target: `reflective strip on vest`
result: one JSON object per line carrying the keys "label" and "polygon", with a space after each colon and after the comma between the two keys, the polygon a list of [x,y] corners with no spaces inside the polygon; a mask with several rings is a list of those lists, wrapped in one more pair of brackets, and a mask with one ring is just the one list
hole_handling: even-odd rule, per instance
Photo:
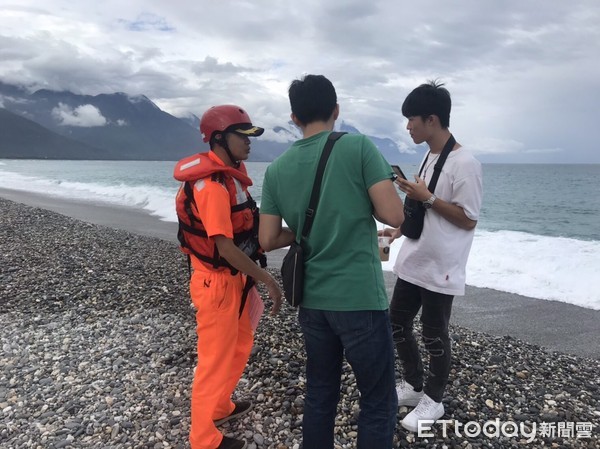
{"label": "reflective strip on vest", "polygon": [[194,183],[194,187],[197,191],[201,191],[205,186],[205,182],[202,178],[201,180],[199,180]]}
{"label": "reflective strip on vest", "polygon": [[199,165],[201,161],[199,157],[195,159],[180,166],[180,171],[183,171],[192,167]]}
{"label": "reflective strip on vest", "polygon": [[236,191],[236,196],[235,194],[236,200],[236,204],[241,204],[247,201],[248,199],[244,190],[243,189],[242,185],[237,179],[233,178],[231,179],[233,179]]}

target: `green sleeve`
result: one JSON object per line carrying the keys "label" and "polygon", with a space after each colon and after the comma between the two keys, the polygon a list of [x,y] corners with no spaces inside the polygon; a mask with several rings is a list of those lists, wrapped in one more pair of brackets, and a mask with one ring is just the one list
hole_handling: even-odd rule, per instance
{"label": "green sleeve", "polygon": [[271,166],[268,166],[263,181],[261,198],[260,209],[260,213],[265,214],[281,216],[279,209],[276,203],[276,200],[272,194],[272,190],[273,178],[271,171]]}
{"label": "green sleeve", "polygon": [[363,178],[367,189],[379,182],[386,179],[392,179],[393,175],[393,172],[390,165],[383,156],[376,146],[366,137],[364,137],[362,146],[363,172]]}

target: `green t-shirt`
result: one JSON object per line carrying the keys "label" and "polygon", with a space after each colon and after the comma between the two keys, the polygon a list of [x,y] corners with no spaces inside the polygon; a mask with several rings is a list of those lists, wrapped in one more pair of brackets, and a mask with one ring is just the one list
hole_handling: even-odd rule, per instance
{"label": "green t-shirt", "polygon": [[[368,188],[379,182],[392,177],[391,167],[371,141],[365,136],[358,134],[346,134],[336,142],[327,164],[322,181],[321,194],[311,232],[303,245],[306,251],[305,262],[305,277],[303,307],[331,311],[382,310],[389,308],[377,243],[377,228],[373,215],[373,207],[368,194]],[[318,163],[329,132],[322,132],[308,138],[297,141],[283,154],[270,164],[266,171],[263,183],[260,210],[261,214],[279,215],[296,235],[298,240],[303,226]]]}

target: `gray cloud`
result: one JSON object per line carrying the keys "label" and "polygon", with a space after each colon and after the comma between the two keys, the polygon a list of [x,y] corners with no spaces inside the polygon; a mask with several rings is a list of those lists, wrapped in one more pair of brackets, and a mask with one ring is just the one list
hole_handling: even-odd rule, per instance
{"label": "gray cloud", "polygon": [[239,67],[230,62],[223,63],[219,63],[217,58],[209,56],[206,56],[203,61],[192,64],[191,70],[198,75],[207,74],[213,74],[226,73],[232,74],[244,72],[251,72],[256,70],[251,68]]}
{"label": "gray cloud", "polygon": [[454,96],[451,128],[458,140],[470,145],[485,162],[600,162],[600,154],[586,132],[595,127],[598,107],[594,98],[600,96],[600,26],[600,4],[595,0],[560,2],[507,0],[499,3],[465,0],[459,5],[431,0],[413,3],[384,0],[279,1],[177,2],[75,2],[48,0],[42,7],[32,0],[22,0],[17,7],[0,6],[0,82],[94,94],[121,91],[134,95],[143,94],[173,115],[202,114],[211,104],[238,103],[248,110],[255,121],[271,127],[289,120],[287,89],[291,80],[307,73],[323,73],[335,83],[342,111],[340,118],[367,133],[392,138],[406,149],[415,149],[406,132],[400,106],[410,90],[428,79],[441,78]]}

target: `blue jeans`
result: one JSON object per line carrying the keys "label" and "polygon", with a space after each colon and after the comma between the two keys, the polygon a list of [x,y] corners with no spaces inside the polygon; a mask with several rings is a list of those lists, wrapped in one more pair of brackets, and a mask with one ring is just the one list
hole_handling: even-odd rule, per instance
{"label": "blue jeans", "polygon": [[392,449],[398,409],[395,385],[394,349],[388,311],[323,311],[300,307],[298,319],[304,335],[307,358],[306,374],[307,380],[307,389],[304,408],[303,431],[303,449],[332,449],[334,445],[334,425],[340,394],[342,366],[344,355],[353,370],[360,395],[360,412],[358,420],[358,449]]}

